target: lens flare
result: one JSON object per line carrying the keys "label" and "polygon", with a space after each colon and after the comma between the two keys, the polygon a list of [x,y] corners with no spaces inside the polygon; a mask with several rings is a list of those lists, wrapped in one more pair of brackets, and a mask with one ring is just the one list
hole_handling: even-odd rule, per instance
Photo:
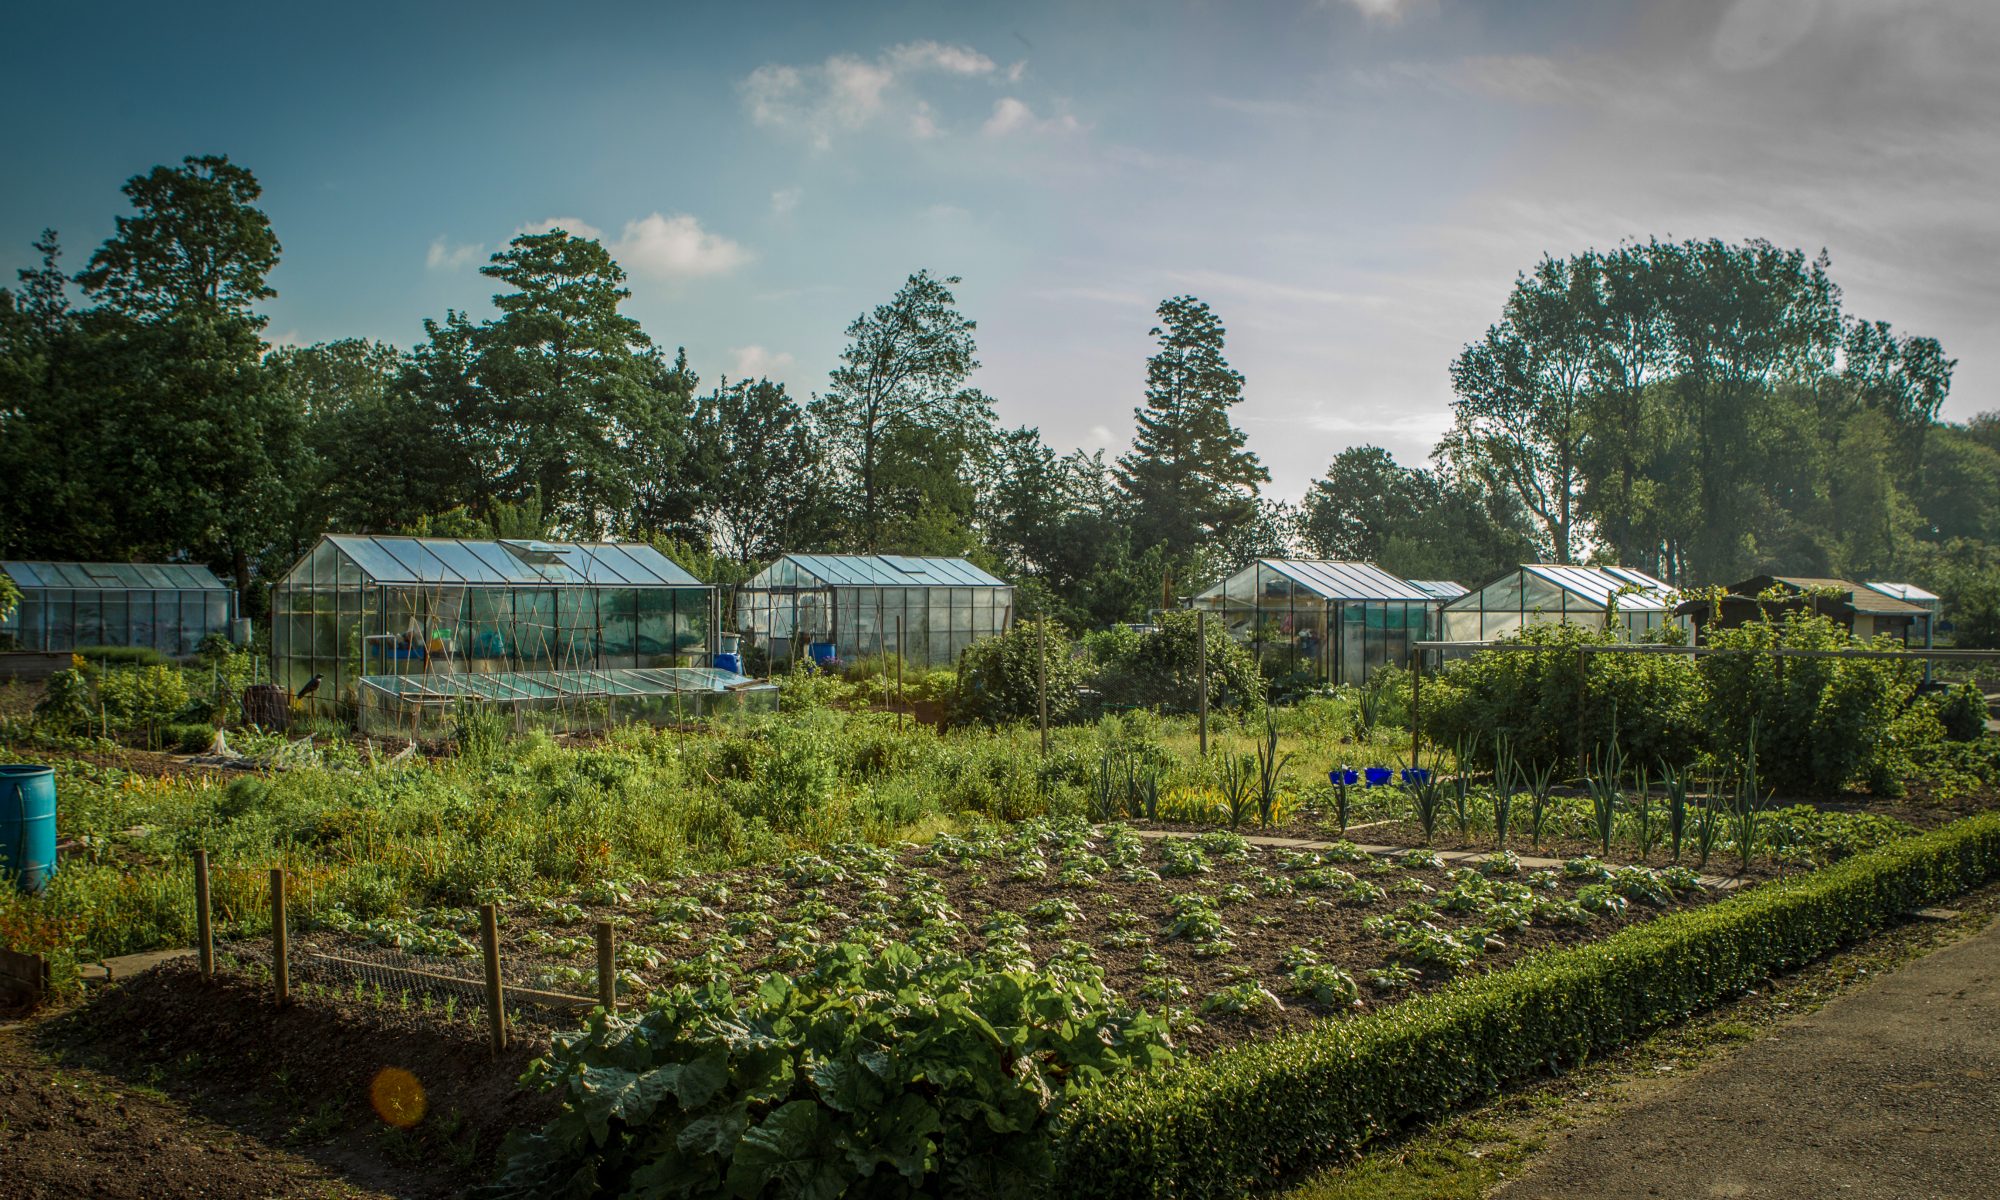
{"label": "lens flare", "polygon": [[376,1074],[370,1085],[370,1102],[379,1117],[386,1123],[397,1128],[411,1128],[421,1121],[426,1111],[426,1097],[422,1085],[411,1072],[398,1067],[385,1067]]}

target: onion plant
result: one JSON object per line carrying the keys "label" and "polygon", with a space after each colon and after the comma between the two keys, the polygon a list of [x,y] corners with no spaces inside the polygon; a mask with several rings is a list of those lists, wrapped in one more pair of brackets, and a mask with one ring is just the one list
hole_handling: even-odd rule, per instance
{"label": "onion plant", "polygon": [[1218,756],[1216,782],[1221,795],[1229,825],[1232,829],[1241,828],[1258,802],[1258,773],[1257,760],[1251,755],[1226,753]]}
{"label": "onion plant", "polygon": [[1721,797],[1722,781],[1720,775],[1713,775],[1706,779],[1704,800],[1696,810],[1693,831],[1698,866],[1703,868],[1707,866],[1720,835],[1723,824],[1723,814],[1718,806]]}
{"label": "onion plant", "polygon": [[1608,748],[1601,747],[1597,762],[1597,770],[1586,775],[1586,784],[1592,804],[1593,822],[1600,845],[1600,854],[1608,857],[1618,809],[1622,799],[1623,755],[1615,736]]}
{"label": "onion plant", "polygon": [[1762,822],[1762,796],[1757,764],[1758,722],[1754,716],[1751,721],[1745,757],[1740,767],[1731,799],[1730,816],[1731,832],[1736,844],[1741,870],[1747,871],[1759,840]]}
{"label": "onion plant", "polygon": [[1426,771],[1417,766],[1405,775],[1405,785],[1411,794],[1416,820],[1422,832],[1425,846],[1432,843],[1444,803],[1444,784],[1436,771],[1434,762],[1433,769]]}
{"label": "onion plant", "polygon": [[1649,769],[1641,765],[1635,773],[1636,796],[1631,808],[1634,820],[1634,828],[1639,859],[1643,862],[1658,843],[1660,834],[1653,810],[1651,790],[1652,780]]}
{"label": "onion plant", "polygon": [[[1256,801],[1261,828],[1270,829],[1275,814],[1281,773],[1294,756],[1289,752],[1279,755],[1279,731],[1275,714],[1267,710],[1265,724],[1265,736],[1256,748],[1258,773]],[[1343,814],[1342,828],[1344,832],[1345,822]]]}
{"label": "onion plant", "polygon": [[1686,769],[1677,769],[1661,763],[1661,780],[1667,804],[1666,821],[1666,833],[1672,861],[1679,864],[1688,830],[1687,819],[1688,815],[1687,804],[1689,793],[1690,771]]}
{"label": "onion plant", "polygon": [[1329,780],[1334,789],[1337,822],[1340,834],[1344,839],[1350,822],[1350,798],[1348,788],[1359,777],[1353,769],[1341,765],[1329,772]]}
{"label": "onion plant", "polygon": [[1470,799],[1471,777],[1468,768],[1470,761],[1477,753],[1477,734],[1469,745],[1462,739],[1455,747],[1456,770],[1451,781],[1452,814],[1462,844],[1469,840],[1471,817]]}
{"label": "onion plant", "polygon": [[1516,764],[1513,755],[1510,740],[1504,735],[1497,735],[1495,741],[1495,767],[1492,800],[1496,849],[1504,850],[1510,822],[1515,786]]}
{"label": "onion plant", "polygon": [[1529,798],[1529,829],[1532,849],[1538,850],[1551,812],[1552,791],[1557,768],[1553,762],[1532,769],[1521,767],[1521,778]]}

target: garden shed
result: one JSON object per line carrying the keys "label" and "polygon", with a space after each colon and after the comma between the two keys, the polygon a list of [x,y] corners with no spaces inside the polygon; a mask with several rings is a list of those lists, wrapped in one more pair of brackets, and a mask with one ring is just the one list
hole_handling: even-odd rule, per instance
{"label": "garden shed", "polygon": [[714,591],[645,543],[566,543],[332,534],[324,536],[273,588],[273,678],[299,696],[319,677],[309,701],[317,709],[358,716],[365,727],[421,728],[470,701],[554,714],[557,724],[641,716],[674,716],[706,711],[707,697],[734,696],[748,684],[740,676],[713,671]]}
{"label": "garden shed", "polygon": [[1216,615],[1231,636],[1251,647],[1268,675],[1305,674],[1330,683],[1361,683],[1384,665],[1406,666],[1411,643],[1427,636],[1442,600],[1425,586],[1392,575],[1371,563],[1266,558],[1257,560],[1192,598],[1192,607]]}
{"label": "garden shed", "polygon": [[1709,628],[1731,628],[1769,616],[1809,609],[1827,617],[1863,641],[1887,634],[1907,645],[1927,645],[1932,610],[1883,589],[1908,587],[1908,585],[1863,585],[1837,578],[1760,575],[1728,585],[1720,596],[1688,599],[1676,610],[1693,624],[1698,641]]}
{"label": "garden shed", "polygon": [[15,584],[23,597],[13,613],[0,620],[0,649],[62,654],[84,647],[107,646],[149,648],[174,657],[192,654],[209,633],[230,635],[236,614],[236,593],[204,566],[186,564],[3,561],[0,568]]}
{"label": "garden shed", "polygon": [[1589,566],[1570,564],[1523,564],[1477,589],[1446,603],[1441,612],[1441,640],[1460,642],[1483,642],[1510,635],[1529,625],[1568,624],[1610,630],[1618,640],[1636,641],[1675,621],[1672,587],[1647,573],[1623,566]]}
{"label": "garden shed", "polygon": [[859,658],[896,649],[899,630],[904,658],[928,666],[950,665],[973,642],[1006,632],[1013,620],[1013,586],[962,558],[786,553],[736,590],[736,626],[775,669],[807,653],[821,661]]}

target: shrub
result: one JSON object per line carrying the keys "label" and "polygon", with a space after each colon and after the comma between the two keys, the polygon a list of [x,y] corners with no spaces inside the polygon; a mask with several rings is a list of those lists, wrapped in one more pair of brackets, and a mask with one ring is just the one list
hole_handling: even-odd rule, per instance
{"label": "shrub", "polygon": [[[1190,610],[1161,613],[1158,630],[1110,643],[1116,655],[1104,663],[1095,684],[1107,703],[1191,713],[1198,707],[1200,645],[1203,640],[1198,634],[1198,615]],[[1252,654],[1223,630],[1220,621],[1207,622],[1208,700],[1211,710],[1230,706],[1253,710],[1264,707],[1265,683]]]}
{"label": "shrub", "polygon": [[1967,682],[1933,695],[1929,702],[1935,707],[1946,736],[1952,740],[1962,742],[1976,742],[1985,736],[1990,715],[1985,696],[1975,684]]}
{"label": "shrub", "polygon": [[878,952],[842,944],[803,977],[769,976],[740,998],[720,985],[671,991],[635,1020],[595,1015],[588,1030],[561,1040],[527,1075],[531,1085],[560,1091],[563,1110],[540,1133],[510,1138],[500,1180],[480,1194],[489,1198],[647,1194],[690,1196],[832,1197],[853,1190],[871,1195],[995,1196],[1022,1193],[1050,1172],[1050,1149],[1041,1133],[1058,1101],[1079,1086],[1169,1059],[1164,1022],[1114,1006],[1093,968],[1072,966],[1057,972],[985,970],[959,955],[925,955],[898,944]]}
{"label": "shrub", "polygon": [[[1077,715],[1086,671],[1065,630],[1056,622],[1022,621],[1002,635],[977,642],[964,653],[953,704],[953,721],[995,726],[1011,722],[1039,719],[1038,669],[1045,660],[1048,711],[1051,722],[1063,722]],[[1045,623],[1047,643],[1045,659],[1041,639]]]}
{"label": "shrub", "polygon": [[1984,814],[1787,882],[1767,885],[1701,909],[1670,914],[1584,947],[1534,956],[1508,970],[1470,978],[1383,1011],[1317,1025],[1305,1032],[1226,1050],[1168,1073],[1121,1077],[1090,1088],[1066,1105],[1049,1131],[1066,1196],[1119,1197],[1236,1195],[1277,1175],[1354,1152],[1371,1140],[1418,1120],[1436,1117],[1508,1083],[1588,1059],[1745,991],[1770,974],[1798,967],[1930,904],[2000,876],[2000,814]]}
{"label": "shrub", "polygon": [[152,647],[130,646],[87,646],[75,649],[72,654],[102,667],[133,666],[172,666],[172,658]]}

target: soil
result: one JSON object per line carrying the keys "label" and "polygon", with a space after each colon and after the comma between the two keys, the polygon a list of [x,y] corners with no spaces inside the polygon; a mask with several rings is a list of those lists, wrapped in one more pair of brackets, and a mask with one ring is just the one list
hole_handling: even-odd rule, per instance
{"label": "soil", "polygon": [[2000,1178],[2000,1144],[1992,1136],[1993,1116],[2000,1108],[2000,928],[1990,924],[1984,931],[1924,956],[1692,1074],[1650,1091],[1562,1137],[1527,1174],[1495,1193],[1509,1200],[1549,1197],[1636,1200],[1670,1194],[1693,1196],[1841,1196],[1867,1200],[1915,1197],[1985,1199]]}
{"label": "soil", "polygon": [[[277,1010],[264,987],[225,975],[204,983],[190,961],[177,961],[107,989],[88,1003],[0,1035],[0,1136],[9,1195],[134,1197],[390,1196],[410,1200],[457,1195],[489,1176],[501,1136],[509,1127],[538,1124],[554,1111],[552,1097],[521,1092],[515,1081],[542,1045],[527,1041],[497,1060],[471,1027],[443,1028],[374,1006],[311,998]],[[390,1125],[371,1102],[371,1087],[385,1067],[406,1070],[418,1083]]]}

